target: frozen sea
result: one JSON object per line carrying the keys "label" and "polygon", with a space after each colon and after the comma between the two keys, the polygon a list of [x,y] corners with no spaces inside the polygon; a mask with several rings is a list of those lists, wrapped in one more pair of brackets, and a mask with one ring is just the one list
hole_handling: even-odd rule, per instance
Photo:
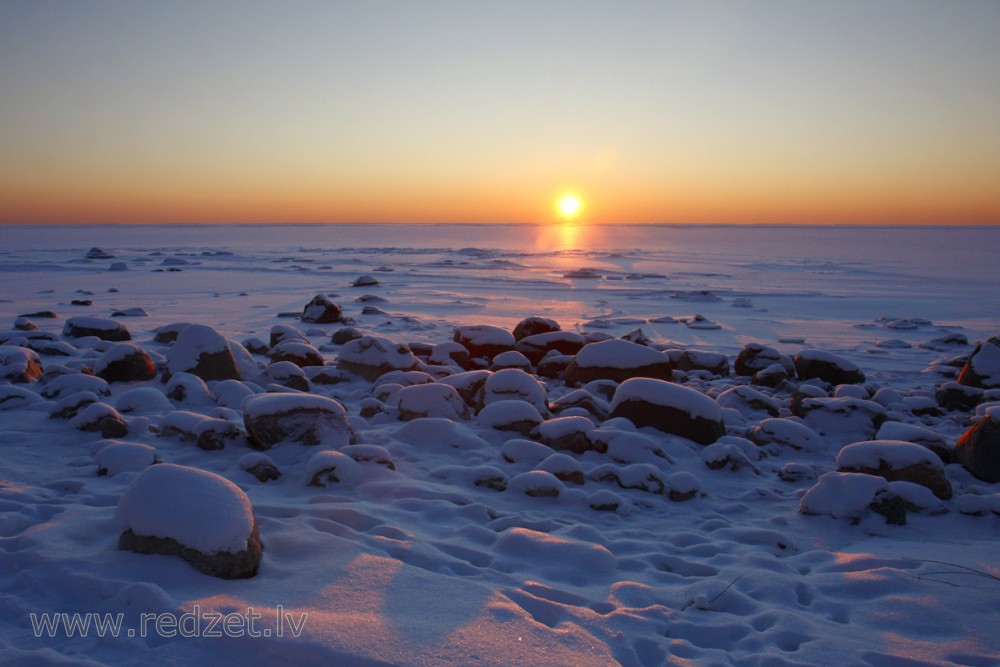
{"label": "frozen sea", "polygon": [[[157,327],[179,322],[207,324],[232,341],[267,340],[274,325],[293,325],[334,366],[342,349],[329,338],[344,324],[308,324],[297,318],[314,294],[327,294],[361,332],[413,345],[445,343],[463,325],[491,325],[510,330],[526,316],[543,316],[582,336],[639,338],[658,350],[718,352],[732,362],[743,346],[755,341],[787,355],[821,349],[859,366],[867,381],[836,396],[891,390],[900,400],[881,406],[898,433],[926,432],[950,446],[997,403],[994,394],[968,410],[923,410],[978,342],[1000,334],[1000,227],[953,227],[386,225],[0,226],[0,350],[31,344],[12,329],[19,316],[53,310],[56,318],[28,318],[62,343],[38,355],[52,377],[0,386],[0,663],[30,665],[155,664],[517,665],[999,665],[1000,645],[992,621],[1000,616],[1000,569],[995,551],[1000,528],[1000,485],[979,481],[956,463],[943,466],[954,496],[908,512],[906,526],[890,525],[867,509],[847,518],[801,513],[801,499],[834,464],[842,446],[878,435],[853,418],[805,421],[791,414],[792,389],[760,389],[775,401],[780,420],[810,425],[821,444],[804,448],[751,445],[747,437],[770,413],[748,404],[726,403],[724,446],[741,465],[710,469],[706,448],[680,437],[591,415],[595,432],[632,442],[623,461],[592,450],[546,463],[580,470],[584,484],[566,481],[557,497],[534,497],[515,484],[503,491],[474,483],[492,475],[507,481],[537,469],[544,444],[487,426],[471,411],[462,418],[402,420],[392,405],[393,391],[359,378],[308,389],[343,403],[359,443],[380,448],[396,465],[361,464],[354,478],[321,488],[306,486],[317,447],[286,443],[266,452],[283,476],[262,484],[240,466],[246,445],[207,451],[162,425],[211,417],[242,425],[242,410],[209,382],[203,395],[168,398],[161,380],[111,384],[99,401],[120,410],[129,428],[124,441],[153,447],[159,460],[213,472],[237,484],[249,497],[265,549],[259,572],[253,579],[228,581],[201,574],[179,558],[120,551],[114,515],[123,493],[141,472],[126,465],[117,475],[97,476],[98,456],[106,441],[51,415],[62,397],[46,390],[56,370],[71,374],[93,366],[110,344],[62,336],[67,318],[145,312],[116,318],[157,362],[169,356],[170,346],[153,340]],[[261,612],[267,636],[169,636],[140,627],[141,615],[242,613]],[[41,614],[123,614],[124,627],[112,635],[37,632],[31,616]],[[666,484],[695,479],[696,497],[675,503],[653,485],[625,489],[606,473],[635,465]],[[676,379],[714,399],[747,379],[694,374]],[[550,405],[571,392],[559,379],[539,381]],[[283,626],[285,613],[305,620],[298,637]],[[242,378],[253,391],[269,388],[248,370]],[[361,416],[377,395],[387,410]],[[380,284],[354,288],[352,281],[367,274]],[[255,353],[251,363],[262,369],[268,357]]]}

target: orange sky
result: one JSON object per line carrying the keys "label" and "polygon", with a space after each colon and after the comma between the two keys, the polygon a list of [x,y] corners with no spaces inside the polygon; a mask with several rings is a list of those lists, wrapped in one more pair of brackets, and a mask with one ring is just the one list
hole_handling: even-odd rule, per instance
{"label": "orange sky", "polygon": [[845,2],[826,5],[773,0],[751,5],[659,2],[625,6],[593,1],[495,4],[431,2],[419,8],[375,1],[361,5],[138,5],[99,1],[85,6],[43,2],[0,4],[0,222],[551,222],[560,219],[555,204],[561,193],[574,190],[586,203],[581,221],[659,223],[1000,224],[1000,39],[1000,3]]}

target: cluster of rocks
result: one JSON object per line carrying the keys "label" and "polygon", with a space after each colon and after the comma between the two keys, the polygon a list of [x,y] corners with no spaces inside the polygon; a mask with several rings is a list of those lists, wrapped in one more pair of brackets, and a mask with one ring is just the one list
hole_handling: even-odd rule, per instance
{"label": "cluster of rocks", "polygon": [[[200,540],[170,529],[177,515],[146,516],[144,501],[184,506],[183,493],[148,472],[163,466],[155,448],[126,440],[132,424],[210,451],[248,449],[238,467],[263,484],[281,478],[283,471],[265,452],[277,446],[305,445],[318,448],[305,465],[304,482],[317,487],[355,479],[366,464],[396,470],[391,454],[384,447],[358,442],[347,409],[330,395],[340,387],[368,386],[357,416],[375,422],[447,421],[468,423],[509,436],[498,453],[498,465],[472,466],[455,471],[477,487],[551,498],[592,481],[688,501],[701,491],[697,478],[686,471],[670,472],[671,446],[697,452],[706,468],[761,475],[760,460],[793,452],[819,452],[830,446],[840,448],[833,471],[789,461],[777,475],[788,483],[814,483],[800,504],[803,512],[857,518],[862,510],[879,512],[895,523],[904,522],[906,511],[937,511],[953,494],[946,467],[957,464],[985,483],[1000,483],[1000,409],[984,407],[1000,399],[1000,337],[984,341],[933,391],[902,392],[872,384],[852,362],[826,351],[806,349],[791,357],[756,342],[745,345],[733,360],[723,353],[654,344],[636,331],[619,340],[606,334],[565,331],[551,318],[528,317],[511,330],[489,325],[457,326],[450,341],[406,344],[343,325],[321,342],[286,323],[273,326],[266,340],[255,337],[237,343],[205,325],[180,322],[156,328],[152,345],[139,346],[120,319],[69,317],[60,336],[42,331],[31,320],[48,316],[41,311],[19,317],[13,330],[0,335],[0,411],[49,400],[49,415],[105,439],[94,453],[99,475],[142,472],[130,488],[120,544],[124,550],[180,555],[204,572],[225,577],[253,576],[263,551],[255,522],[240,512],[250,506],[224,480],[190,479],[241,521],[234,549],[199,550]],[[975,411],[979,415],[956,445],[910,422]],[[341,308],[325,295],[317,295],[301,311],[301,322],[347,325]],[[622,498],[604,487],[587,501],[597,511],[619,511]],[[835,501],[848,489],[856,500],[846,509]],[[670,437],[651,438],[634,429],[647,427]],[[532,467],[508,475],[503,463]],[[112,385],[130,387],[112,403]],[[162,479],[176,480],[188,473],[174,470]],[[193,406],[193,411],[175,410],[172,402]],[[43,364],[42,356],[67,362]]]}

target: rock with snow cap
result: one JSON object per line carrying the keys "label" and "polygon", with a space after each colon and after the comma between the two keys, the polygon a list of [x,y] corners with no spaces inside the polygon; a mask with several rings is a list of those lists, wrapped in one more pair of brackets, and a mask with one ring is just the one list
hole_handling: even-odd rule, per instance
{"label": "rock with snow cap", "polygon": [[646,378],[634,378],[625,381],[616,390],[611,406],[611,417],[624,417],[639,427],[649,426],[705,445],[713,443],[725,433],[721,407],[709,397],[691,388],[661,380]]}

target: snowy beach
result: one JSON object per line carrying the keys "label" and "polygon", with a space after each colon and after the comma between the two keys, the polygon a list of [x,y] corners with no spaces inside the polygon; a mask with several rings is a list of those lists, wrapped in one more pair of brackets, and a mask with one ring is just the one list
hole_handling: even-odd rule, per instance
{"label": "snowy beach", "polygon": [[[997,227],[879,227],[395,225],[0,226],[0,661],[28,665],[150,664],[523,665],[998,665],[1000,486],[956,458],[956,442],[975,425],[1000,423],[1000,315]],[[121,620],[116,631],[38,625],[45,619]],[[216,635],[205,631],[208,621],[229,618],[233,627]]]}

